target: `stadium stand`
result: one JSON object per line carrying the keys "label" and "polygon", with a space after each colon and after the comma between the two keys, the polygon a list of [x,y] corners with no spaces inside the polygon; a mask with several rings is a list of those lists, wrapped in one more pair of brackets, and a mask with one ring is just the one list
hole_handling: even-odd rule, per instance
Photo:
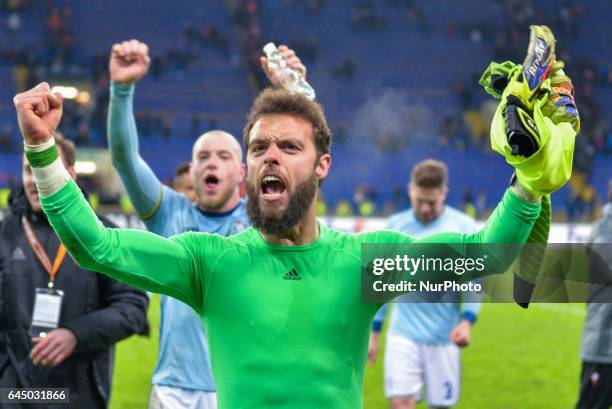
{"label": "stadium stand", "polygon": [[[240,138],[244,117],[257,90],[258,68],[251,57],[267,41],[290,44],[303,58],[309,70],[309,79],[323,105],[336,136],[334,170],[323,188],[328,211],[340,203],[351,202],[357,214],[362,189],[375,205],[375,214],[387,213],[407,204],[402,192],[413,164],[427,155],[448,162],[451,180],[450,205],[462,206],[467,192],[487,198],[499,198],[511,169],[489,150],[486,140],[490,111],[489,97],[477,86],[477,78],[491,59],[520,58],[527,43],[528,24],[535,21],[552,25],[559,34],[559,56],[568,60],[568,71],[574,80],[584,126],[576,152],[576,167],[584,176],[559,192],[553,203],[557,212],[589,185],[602,198],[611,172],[612,133],[609,127],[612,76],[608,70],[612,51],[603,45],[609,31],[606,14],[596,11],[610,7],[606,0],[586,2],[539,1],[447,1],[415,2],[394,0],[365,2],[252,0],[220,1],[184,0],[179,7],[146,1],[99,1],[52,3],[44,12],[27,6],[19,9],[20,27],[12,32],[9,23],[0,26],[0,130],[9,127],[13,142],[3,144],[0,133],[0,186],[6,186],[20,171],[19,139],[11,99],[18,87],[13,79],[19,59],[5,51],[30,47],[46,57],[29,64],[32,72],[42,65],[42,78],[83,77],[91,84],[95,109],[74,120],[63,132],[81,145],[104,146],[107,87],[106,58],[112,43],[134,37],[149,43],[154,63],[149,74],[137,87],[136,112],[140,130],[143,155],[162,179],[169,179],[175,164],[185,159],[196,134],[212,127],[224,128]],[[49,48],[50,19],[55,7],[69,27],[71,52],[56,76]],[[0,19],[6,22],[14,11],[4,6]],[[482,175],[482,163],[490,171]],[[478,170],[469,164],[479,162]]]}

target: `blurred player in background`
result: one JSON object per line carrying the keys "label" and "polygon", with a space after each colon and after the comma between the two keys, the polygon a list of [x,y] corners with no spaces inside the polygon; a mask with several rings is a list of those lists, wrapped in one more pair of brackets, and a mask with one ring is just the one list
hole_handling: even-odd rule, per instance
{"label": "blurred player in background", "polygon": [[[138,152],[138,137],[133,111],[134,84],[147,73],[150,61],[147,44],[134,40],[113,45],[110,58],[111,93],[108,124],[108,140],[112,160],[138,213],[149,230],[166,237],[189,231],[217,233],[226,236],[237,233],[248,227],[248,220],[245,203],[240,197],[239,189],[246,173],[241,146],[233,136],[221,130],[208,131],[197,139],[193,147],[191,163],[178,167],[174,180],[175,191],[163,186]],[[205,409],[216,407],[216,389],[210,367],[206,336],[200,317],[188,306],[172,297],[161,296],[160,343],[158,361],[152,380],[153,386],[149,405],[150,409],[182,408]],[[282,45],[280,50],[288,65],[305,75],[306,69],[292,50]],[[262,67],[274,85],[279,84],[267,68],[267,60],[262,58]]]}
{"label": "blurred player in background", "polygon": [[[387,334],[384,366],[385,392],[392,409],[413,409],[420,397],[424,385],[430,409],[447,408],[457,403],[460,390],[460,348],[469,346],[472,326],[475,322],[480,308],[480,297],[470,293],[427,294],[419,293],[402,296],[394,306],[389,329]],[[475,221],[467,215],[445,204],[448,190],[448,174],[446,165],[441,161],[425,160],[415,165],[408,187],[411,209],[395,214],[388,220],[386,228],[399,231],[415,237],[423,237],[442,232],[451,231],[468,234],[476,230]],[[388,307],[386,303],[375,316],[369,354],[369,359],[374,363],[379,350],[379,336]],[[423,302],[430,295],[432,303]]]}
{"label": "blurred player in background", "polygon": [[612,179],[609,183],[608,202],[603,208],[601,217],[594,227],[588,241],[591,245],[589,265],[590,283],[591,283],[587,314],[582,337],[581,350],[582,368],[580,384],[580,394],[576,409],[607,409],[612,407],[612,280],[610,273],[612,262],[612,255],[609,251],[612,240]]}
{"label": "blurred player in background", "polygon": [[176,166],[175,170],[172,184],[172,188],[179,193],[183,194],[187,197],[190,202],[195,203],[197,200],[197,195],[195,191],[193,179],[190,173],[190,162],[183,162]]}

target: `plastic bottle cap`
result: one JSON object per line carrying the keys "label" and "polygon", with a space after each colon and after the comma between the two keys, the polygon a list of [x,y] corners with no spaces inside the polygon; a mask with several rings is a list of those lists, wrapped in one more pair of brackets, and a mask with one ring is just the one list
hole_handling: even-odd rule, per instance
{"label": "plastic bottle cap", "polygon": [[263,48],[264,53],[265,53],[268,55],[274,52],[275,51],[277,51],[277,48],[273,42],[269,42],[271,43],[267,43]]}

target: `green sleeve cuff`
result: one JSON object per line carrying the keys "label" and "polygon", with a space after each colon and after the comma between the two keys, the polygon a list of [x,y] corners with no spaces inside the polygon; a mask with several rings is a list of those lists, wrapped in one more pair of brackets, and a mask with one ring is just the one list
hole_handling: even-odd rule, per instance
{"label": "green sleeve cuff", "polygon": [[54,143],[51,147],[43,151],[37,152],[29,151],[25,150],[25,155],[30,166],[34,168],[40,168],[45,167],[56,161],[59,156],[57,147]]}

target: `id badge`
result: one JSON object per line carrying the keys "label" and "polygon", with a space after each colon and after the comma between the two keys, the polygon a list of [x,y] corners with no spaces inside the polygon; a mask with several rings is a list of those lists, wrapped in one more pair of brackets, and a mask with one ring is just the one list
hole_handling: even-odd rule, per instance
{"label": "id badge", "polygon": [[63,291],[51,288],[36,288],[36,292],[31,324],[29,332],[29,335],[35,337],[44,337],[47,332],[58,327],[62,302],[64,294]]}

